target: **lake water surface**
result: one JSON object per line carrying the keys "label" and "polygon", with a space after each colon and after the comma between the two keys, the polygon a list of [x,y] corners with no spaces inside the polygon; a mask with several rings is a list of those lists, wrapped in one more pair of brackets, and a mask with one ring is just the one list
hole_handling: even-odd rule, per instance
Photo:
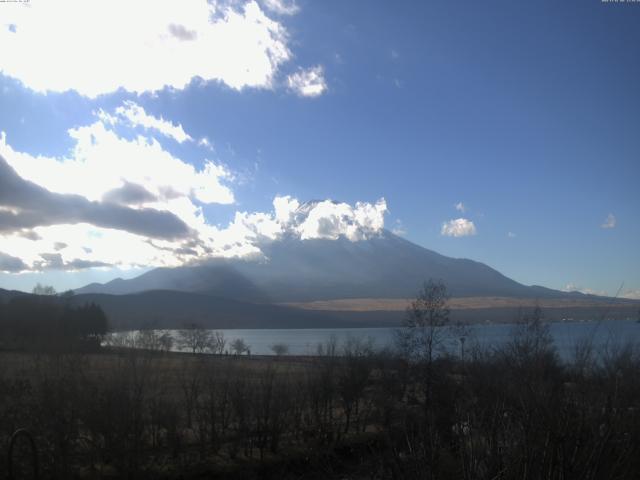
{"label": "lake water surface", "polygon": [[[393,344],[395,328],[345,328],[341,329],[232,329],[222,330],[228,343],[240,337],[249,345],[251,354],[264,355],[272,355],[271,345],[286,344],[291,355],[315,355],[319,344],[328,342],[333,335],[338,339],[338,348],[350,337],[372,340],[376,348],[382,348]],[[550,331],[561,358],[570,359],[576,345],[583,340],[590,340],[596,349],[608,348],[613,349],[632,343],[640,344],[640,324],[633,320],[615,320],[596,322],[562,322],[550,324]],[[505,344],[516,326],[512,324],[480,324],[468,326],[465,338],[465,350],[476,344],[486,348],[495,348]],[[459,352],[460,344],[458,338],[452,341],[451,348]],[[175,338],[176,333],[171,331]]]}

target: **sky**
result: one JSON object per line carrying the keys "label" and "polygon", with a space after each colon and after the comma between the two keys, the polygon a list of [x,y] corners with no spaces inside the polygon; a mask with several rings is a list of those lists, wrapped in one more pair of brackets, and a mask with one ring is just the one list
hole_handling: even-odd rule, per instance
{"label": "sky", "polygon": [[[0,287],[30,291],[37,282],[52,285],[60,291],[118,277],[130,278],[157,266],[175,266],[214,257],[260,258],[260,243],[290,234],[310,238],[365,240],[385,228],[415,243],[446,255],[480,260],[521,283],[640,299],[640,3],[585,0],[518,2],[427,1],[251,0],[136,1],[32,0],[26,3],[0,3]],[[303,221],[295,215],[297,208],[315,199]]]}

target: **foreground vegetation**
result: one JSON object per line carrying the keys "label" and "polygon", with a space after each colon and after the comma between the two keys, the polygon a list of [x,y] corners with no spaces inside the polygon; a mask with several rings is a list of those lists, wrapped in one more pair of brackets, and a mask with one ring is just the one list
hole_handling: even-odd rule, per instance
{"label": "foreground vegetation", "polygon": [[[70,295],[64,294],[58,297],[53,294],[44,295],[27,295],[14,297],[5,304],[0,301],[0,350],[29,351],[38,352],[55,350],[62,351],[97,351],[108,329],[108,321],[102,309],[93,303],[76,306],[70,304]],[[39,286],[34,288],[46,291],[50,287]]]}
{"label": "foreground vegetation", "polygon": [[[27,337],[11,334],[12,351],[0,351],[0,445],[7,455],[0,455],[0,472],[10,472],[9,478],[108,478],[119,478],[438,479],[622,479],[640,477],[640,352],[636,346],[608,347],[596,352],[587,341],[577,346],[571,362],[560,362],[539,308],[533,311],[513,332],[509,342],[498,349],[482,350],[470,340],[453,357],[448,342],[464,338],[464,332],[450,326],[444,285],[429,282],[411,306],[394,351],[376,352],[369,341],[354,337],[339,345],[334,339],[319,346],[315,357],[288,357],[285,345],[274,346],[274,357],[241,356],[245,348],[232,348],[238,355],[225,355],[224,338],[192,328],[183,331],[179,340],[190,353],[171,352],[168,337],[149,331],[136,333],[135,344],[144,348],[98,347],[104,319],[91,305],[77,310],[53,303],[57,321],[69,326],[66,342],[51,342],[48,348],[14,348]],[[29,308],[20,303],[3,309],[6,319],[28,318]],[[42,304],[36,304],[38,340],[43,341]],[[77,325],[79,317],[90,322],[91,330]]]}
{"label": "foreground vegetation", "polygon": [[[216,356],[132,350],[95,353],[3,354],[0,375],[0,440],[6,450],[12,432],[25,427],[35,439],[41,478],[346,478],[452,478],[475,479],[510,478],[635,478],[640,473],[640,356],[631,348],[600,352],[596,357],[588,348],[578,352],[574,364],[560,365],[551,346],[525,331],[525,337],[515,335],[510,345],[496,352],[468,351],[465,360],[439,357],[428,362],[408,362],[403,357],[372,352],[366,342],[353,340],[342,346],[330,343],[322,347],[322,355],[313,358]],[[34,466],[26,437],[18,439],[13,454],[13,471],[29,479]],[[7,457],[0,454],[2,471],[9,468]]]}

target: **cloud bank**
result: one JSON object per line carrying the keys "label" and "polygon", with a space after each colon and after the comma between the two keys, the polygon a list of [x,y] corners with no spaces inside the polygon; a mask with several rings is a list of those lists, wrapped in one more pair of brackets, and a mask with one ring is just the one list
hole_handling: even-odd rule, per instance
{"label": "cloud bank", "polygon": [[264,0],[263,7],[255,0],[235,2],[216,0],[195,0],[187,2],[100,0],[31,0],[28,4],[8,3],[2,7],[3,22],[0,26],[0,43],[3,47],[0,70],[5,75],[18,79],[26,86],[38,92],[73,90],[84,96],[93,98],[122,88],[130,92],[153,92],[167,87],[182,89],[196,77],[206,81],[217,81],[237,90],[247,87],[272,88],[279,69],[293,57],[288,47],[289,35],[282,23],[269,17],[268,12],[290,16],[298,11],[295,3],[282,0]]}
{"label": "cloud bank", "polygon": [[63,223],[89,223],[99,227],[119,229],[150,237],[172,239],[186,236],[189,232],[187,225],[175,215],[169,212],[148,208],[134,209],[110,203],[93,202],[80,195],[53,193],[19,176],[0,155],[0,203],[5,209],[0,212],[0,232],[10,231]]}
{"label": "cloud bank", "polygon": [[[205,157],[200,168],[173,155],[153,136],[120,137],[117,127],[130,129],[137,126],[126,113],[134,108],[131,104],[125,104],[111,112],[98,112],[93,123],[68,130],[68,134],[75,143],[67,156],[58,158],[32,155],[14,150],[3,133],[0,137],[0,271],[9,272],[59,270],[78,270],[83,268],[173,266],[197,262],[216,257],[261,257],[263,244],[288,236],[300,239],[336,239],[343,237],[353,241],[364,240],[382,232],[387,207],[384,198],[374,203],[358,202],[354,205],[329,200],[303,203],[289,196],[276,196],[271,212],[238,212],[227,226],[214,225],[204,215],[203,204],[234,204],[234,174],[226,167]],[[145,131],[178,141],[163,131],[164,127],[177,125],[160,118],[161,124],[151,124]],[[135,104],[135,119],[153,118]]]}
{"label": "cloud bank", "polygon": [[[168,212],[156,212],[168,217],[154,218],[148,211],[130,210],[136,214],[151,217],[140,221],[144,226],[144,232],[125,218],[115,225],[103,226],[100,218],[87,217],[80,221],[70,215],[58,215],[55,220],[46,219],[46,213],[38,212],[28,215],[29,222],[15,222],[0,231],[0,237],[7,252],[0,252],[0,271],[10,272],[50,270],[54,269],[77,270],[85,268],[117,266],[121,268],[136,266],[173,266],[204,261],[218,257],[262,258],[261,247],[267,243],[285,238],[295,238],[301,240],[319,239],[336,240],[343,237],[353,242],[366,240],[382,233],[387,208],[385,200],[381,199],[375,203],[357,202],[355,206],[330,200],[300,204],[297,199],[287,196],[274,198],[272,212],[237,212],[232,222],[223,228],[210,225],[201,216],[201,223],[186,231],[178,230],[181,235],[173,239],[165,237],[171,229],[164,224],[170,217],[182,227],[186,224]],[[0,218],[0,223],[4,224],[4,218]],[[27,231],[34,235],[24,235]]]}
{"label": "cloud bank", "polygon": [[387,211],[386,201],[382,198],[374,204],[361,202],[357,202],[355,207],[348,204],[327,200],[319,202],[310,202],[299,207],[294,214],[292,220],[284,224],[288,229],[298,235],[302,240],[319,238],[335,240],[342,236],[352,241],[365,240],[379,233],[384,226],[384,216]]}

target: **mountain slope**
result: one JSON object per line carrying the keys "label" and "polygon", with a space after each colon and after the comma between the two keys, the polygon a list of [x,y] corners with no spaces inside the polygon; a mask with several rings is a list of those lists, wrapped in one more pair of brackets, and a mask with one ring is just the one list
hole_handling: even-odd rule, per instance
{"label": "mountain slope", "polygon": [[484,264],[466,259],[453,259],[416,245],[384,230],[380,235],[361,241],[352,242],[342,237],[336,240],[315,239],[305,240],[289,237],[262,246],[266,259],[258,260],[223,259],[211,261],[203,265],[155,269],[131,280],[118,279],[103,285],[92,284],[78,290],[77,293],[126,294],[160,289],[199,293],[237,300],[261,303],[277,303],[349,298],[409,298],[415,296],[423,281],[430,278],[443,279],[452,296],[490,296],[532,298],[555,298],[575,295],[539,287],[523,286]]}

